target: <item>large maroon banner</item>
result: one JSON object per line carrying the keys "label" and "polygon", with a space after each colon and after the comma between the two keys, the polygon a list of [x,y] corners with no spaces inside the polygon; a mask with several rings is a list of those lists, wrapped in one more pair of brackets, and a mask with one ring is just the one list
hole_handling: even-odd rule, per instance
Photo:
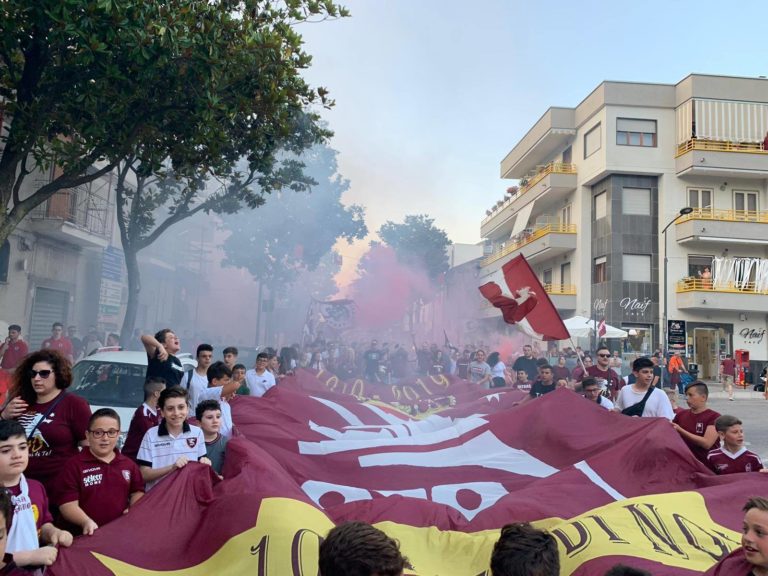
{"label": "large maroon banner", "polygon": [[238,397],[232,404],[234,421],[242,436],[230,443],[222,482],[201,465],[193,464],[158,485],[129,514],[63,551],[49,573],[140,576],[183,570],[183,575],[226,574],[317,575],[317,542],[336,523],[354,518],[373,523],[397,538],[413,566],[408,575],[488,575],[488,560],[500,527],[512,521],[530,521],[551,531],[559,543],[563,575],[600,574],[618,562],[651,570],[655,574],[692,575],[706,571],[738,546],[744,500],[768,492],[768,475],[757,473],[717,478],[694,458],[667,420],[632,418],[608,411],[565,389],[516,407],[520,392],[468,390],[453,408],[418,419],[378,402],[362,402],[347,394],[336,394],[313,374],[303,373],[284,380],[262,398]]}

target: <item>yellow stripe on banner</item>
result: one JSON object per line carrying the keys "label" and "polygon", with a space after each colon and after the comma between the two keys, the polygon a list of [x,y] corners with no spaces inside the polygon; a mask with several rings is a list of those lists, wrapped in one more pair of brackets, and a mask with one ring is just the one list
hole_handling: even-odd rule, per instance
{"label": "yellow stripe on banner", "polygon": [[[558,540],[562,576],[570,576],[583,562],[614,556],[628,556],[642,558],[668,566],[703,572],[740,544],[740,534],[715,523],[709,514],[703,497],[695,491],[647,496],[617,501],[568,520],[550,518],[532,523],[538,527],[547,528]],[[207,560],[199,565],[176,571],[157,571],[144,569],[95,553],[96,557],[117,576],[206,576],[213,574],[260,576],[316,576],[319,540],[333,525],[322,512],[309,504],[286,498],[266,498],[262,502],[255,527],[232,538]],[[490,530],[472,533],[423,528],[382,521],[375,525],[401,543],[401,548],[414,568],[405,572],[406,576],[488,576],[489,557],[500,530]]]}

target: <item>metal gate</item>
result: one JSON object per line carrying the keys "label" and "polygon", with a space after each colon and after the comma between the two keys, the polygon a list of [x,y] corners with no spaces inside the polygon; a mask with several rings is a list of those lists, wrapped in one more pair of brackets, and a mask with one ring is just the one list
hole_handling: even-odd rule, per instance
{"label": "metal gate", "polygon": [[51,336],[51,329],[54,322],[60,322],[65,325],[65,335],[68,308],[69,292],[38,287],[35,291],[28,337],[30,345],[30,351],[39,349],[43,340]]}

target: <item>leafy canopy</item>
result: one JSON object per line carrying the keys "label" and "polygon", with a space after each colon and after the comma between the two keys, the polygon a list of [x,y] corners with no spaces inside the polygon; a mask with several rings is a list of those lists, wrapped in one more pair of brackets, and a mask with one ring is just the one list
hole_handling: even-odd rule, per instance
{"label": "leafy canopy", "polygon": [[392,248],[395,252],[399,261],[414,268],[423,269],[431,279],[435,279],[448,270],[449,266],[447,248],[451,243],[445,231],[436,227],[433,219],[426,215],[406,215],[403,223],[388,221],[379,228],[378,235],[384,243]]}

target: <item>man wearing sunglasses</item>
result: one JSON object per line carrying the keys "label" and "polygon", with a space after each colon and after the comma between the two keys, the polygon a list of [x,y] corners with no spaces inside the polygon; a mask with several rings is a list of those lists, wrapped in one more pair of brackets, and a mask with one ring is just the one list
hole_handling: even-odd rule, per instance
{"label": "man wearing sunglasses", "polygon": [[600,346],[596,353],[596,364],[587,368],[586,375],[594,378],[603,391],[611,400],[615,400],[622,381],[619,376],[609,365],[612,354],[610,350],[604,346]]}

